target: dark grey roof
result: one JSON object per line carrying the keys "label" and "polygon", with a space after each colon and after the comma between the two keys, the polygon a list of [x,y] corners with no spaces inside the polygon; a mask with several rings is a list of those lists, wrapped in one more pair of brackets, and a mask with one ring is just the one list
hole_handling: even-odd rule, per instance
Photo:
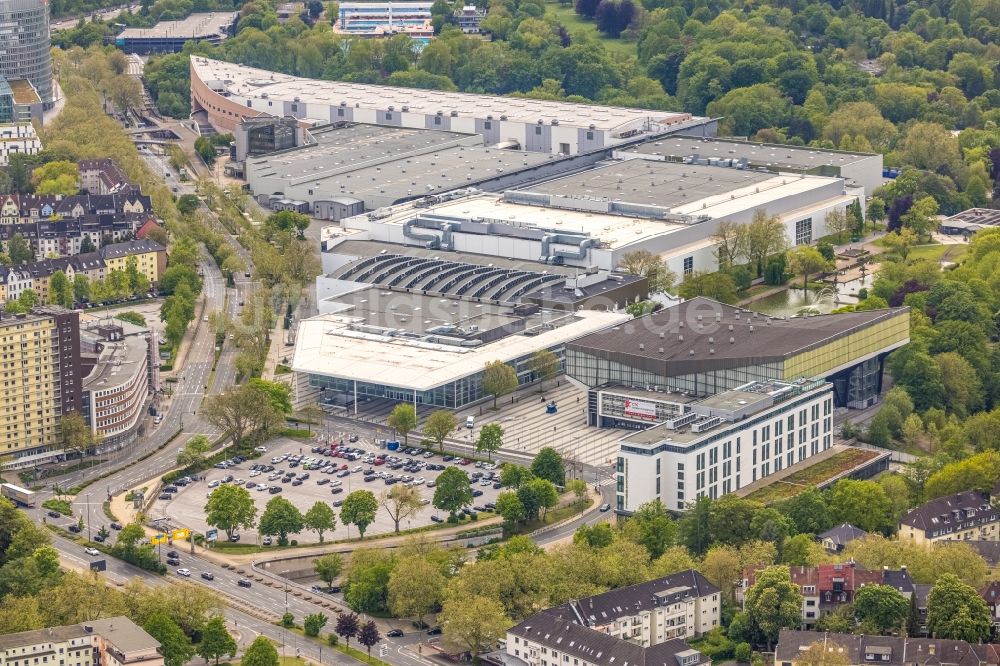
{"label": "dark grey roof", "polygon": [[973,540],[963,542],[972,547],[980,556],[984,558],[989,566],[993,567],[1000,564],[1000,542],[996,541],[986,541]]}
{"label": "dark grey roof", "polygon": [[867,532],[849,523],[844,523],[822,533],[817,535],[818,540],[824,540],[829,539],[836,545],[843,546],[856,539],[862,538],[868,535]]}
{"label": "dark grey roof", "polygon": [[981,491],[970,490],[932,500],[913,509],[902,517],[900,524],[923,530],[928,535],[939,532],[947,533],[956,529],[962,529],[987,522],[995,522],[1000,520],[1000,514],[990,503],[988,495]]}
{"label": "dark grey roof", "polygon": [[701,597],[712,594],[717,594],[720,590],[709,582],[701,573],[691,569],[664,577],[626,587],[611,590],[601,594],[571,602],[554,608],[549,611],[572,621],[581,621],[588,625],[603,625],[622,617],[632,616],[655,607],[672,604],[685,599]]}
{"label": "dark grey roof", "polygon": [[908,316],[908,307],[782,319],[727,305],[700,296],[627,323],[588,335],[569,344],[568,348],[592,354],[612,355],[621,362],[634,364],[667,377],[714,369],[775,362],[894,317]]}
{"label": "dark grey roof", "polygon": [[8,650],[13,648],[67,641],[76,638],[85,637],[88,633],[82,625],[71,625],[67,626],[45,628],[14,633],[0,636],[0,650]]}
{"label": "dark grey roof", "polygon": [[690,664],[708,664],[710,660],[692,649],[686,642],[680,639],[672,639],[647,648],[564,619],[548,611],[542,611],[507,631],[509,633],[599,666],[681,666],[678,656],[685,653],[698,656],[697,661],[692,660]]}
{"label": "dark grey roof", "polygon": [[[880,665],[888,664],[892,666],[912,665],[927,666],[947,665],[976,666],[998,663],[997,645],[971,645],[964,641],[829,633],[808,631],[781,630],[775,650],[775,663],[793,662],[802,651],[817,642],[846,655],[851,665],[878,663]],[[889,655],[888,661],[867,659],[866,655]]]}
{"label": "dark grey roof", "polygon": [[908,595],[915,593],[915,584],[909,574],[907,569],[904,567],[898,570],[892,569],[883,569],[883,584],[894,588],[902,594]]}
{"label": "dark grey roof", "polygon": [[917,608],[927,609],[927,602],[930,592],[933,588],[933,584],[918,584],[920,583],[914,585],[914,592],[916,599]]}
{"label": "dark grey roof", "polygon": [[130,241],[120,243],[116,243],[104,246],[99,251],[102,258],[107,259],[146,253],[164,251],[165,249],[160,243],[148,238]]}

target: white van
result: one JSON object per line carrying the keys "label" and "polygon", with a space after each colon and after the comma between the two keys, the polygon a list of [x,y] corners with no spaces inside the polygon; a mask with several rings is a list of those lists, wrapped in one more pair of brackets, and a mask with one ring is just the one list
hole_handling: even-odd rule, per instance
{"label": "white van", "polygon": [[466,423],[466,428],[470,429],[470,430],[474,428],[474,417],[472,416],[467,416]]}

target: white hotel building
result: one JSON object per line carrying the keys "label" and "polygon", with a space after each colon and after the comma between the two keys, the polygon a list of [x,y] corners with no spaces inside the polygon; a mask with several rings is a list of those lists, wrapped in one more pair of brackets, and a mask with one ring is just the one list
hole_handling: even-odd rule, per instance
{"label": "white hotel building", "polygon": [[[659,498],[669,510],[684,510],[699,497],[705,495],[713,499],[732,492],[828,449],[832,446],[833,393],[831,384],[820,380],[800,380],[795,382],[756,381],[689,404],[678,402],[676,416],[648,429],[636,432],[621,439],[617,466],[617,509],[630,513],[646,502]],[[655,404],[632,400],[627,409],[632,414],[655,413]]]}

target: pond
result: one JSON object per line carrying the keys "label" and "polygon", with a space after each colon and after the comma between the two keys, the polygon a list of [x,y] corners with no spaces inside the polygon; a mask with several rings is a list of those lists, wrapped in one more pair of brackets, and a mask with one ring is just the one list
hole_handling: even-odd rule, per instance
{"label": "pond", "polygon": [[818,291],[804,291],[793,286],[786,290],[763,298],[748,305],[749,309],[759,312],[776,316],[793,316],[801,314],[826,314],[835,309],[858,302],[857,291],[862,287],[870,288],[873,278],[871,274],[864,278],[836,284],[836,291],[833,286],[829,285]]}

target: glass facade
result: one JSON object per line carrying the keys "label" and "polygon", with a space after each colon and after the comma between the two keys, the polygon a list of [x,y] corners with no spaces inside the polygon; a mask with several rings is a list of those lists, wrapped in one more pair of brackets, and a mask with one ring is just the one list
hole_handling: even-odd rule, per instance
{"label": "glass facade", "polygon": [[42,0],[0,0],[0,74],[8,79],[22,78],[31,81],[44,104],[49,107],[53,101],[52,71],[49,30],[49,5]]}
{"label": "glass facade", "polygon": [[[319,402],[344,406],[352,405],[356,395],[359,402],[365,398],[376,398],[456,409],[489,397],[482,389],[482,371],[428,390],[416,390],[409,388],[320,375],[310,375],[310,385],[321,390]],[[529,355],[508,364],[514,368],[518,378],[519,386],[535,381],[536,377],[529,367]],[[564,347],[550,350],[560,359],[560,369],[563,364]]]}

